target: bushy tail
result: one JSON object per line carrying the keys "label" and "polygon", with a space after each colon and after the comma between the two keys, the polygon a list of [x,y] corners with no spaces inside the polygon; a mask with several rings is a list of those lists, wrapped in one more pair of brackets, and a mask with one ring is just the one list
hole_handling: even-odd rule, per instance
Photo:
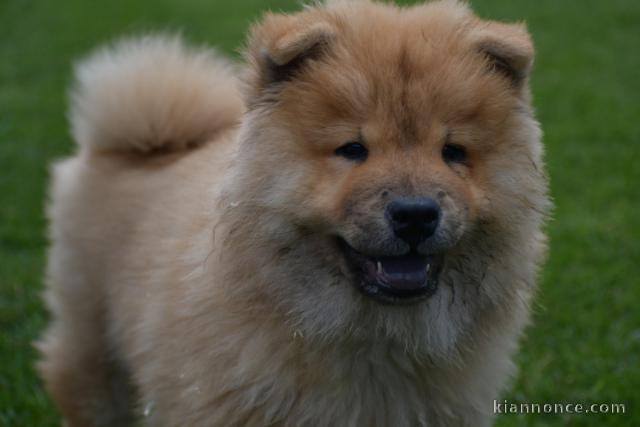
{"label": "bushy tail", "polygon": [[235,124],[239,119],[244,109],[232,63],[209,50],[186,48],[178,36],[147,36],[120,42],[96,52],[76,66],[76,81],[72,92],[70,117],[73,135],[82,148],[98,151],[129,151],[148,152],[158,150],[180,150],[200,143],[220,131]]}

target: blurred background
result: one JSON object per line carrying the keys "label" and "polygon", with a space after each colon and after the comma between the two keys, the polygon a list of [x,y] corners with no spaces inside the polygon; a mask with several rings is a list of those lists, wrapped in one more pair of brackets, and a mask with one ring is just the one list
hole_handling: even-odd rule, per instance
{"label": "blurred background", "polygon": [[[498,426],[640,426],[640,0],[470,0],[474,8],[483,18],[527,22],[538,49],[532,84],[535,105],[545,133],[548,166],[556,208],[548,227],[552,246],[535,308],[534,323],[528,330],[517,359],[521,370],[506,398],[511,402],[625,403],[626,414],[550,415],[501,415],[497,419]],[[188,41],[215,46],[236,57],[248,26],[266,10],[287,11],[300,7],[292,0],[151,0],[90,2],[85,0],[0,0],[0,426],[55,426],[61,423],[33,370],[37,355],[30,344],[39,334],[48,319],[40,299],[46,243],[46,221],[43,215],[49,163],[73,152],[66,119],[66,92],[71,79],[72,63],[96,46],[125,35],[163,30],[182,32]]]}

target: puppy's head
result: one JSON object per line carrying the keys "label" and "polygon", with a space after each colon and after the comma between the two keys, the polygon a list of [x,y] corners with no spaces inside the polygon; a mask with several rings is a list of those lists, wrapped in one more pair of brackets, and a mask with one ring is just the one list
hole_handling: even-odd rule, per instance
{"label": "puppy's head", "polygon": [[247,52],[250,68],[245,90],[248,112],[231,187],[233,195],[245,206],[243,215],[231,212],[247,252],[262,260],[255,268],[260,293],[285,308],[292,322],[312,336],[334,337],[341,334],[380,335],[445,354],[456,348],[461,336],[471,336],[497,313],[517,311],[527,299],[543,247],[540,229],[547,203],[540,134],[529,103],[527,79],[533,59],[533,47],[524,26],[481,21],[459,2],[441,1],[406,9],[359,0],[330,2],[295,15],[269,15],[252,30]]}

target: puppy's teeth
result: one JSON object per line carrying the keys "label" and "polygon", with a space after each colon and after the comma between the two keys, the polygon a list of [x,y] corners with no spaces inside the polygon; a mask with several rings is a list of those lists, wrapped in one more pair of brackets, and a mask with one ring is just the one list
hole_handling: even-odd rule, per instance
{"label": "puppy's teeth", "polygon": [[378,261],[377,264],[377,271],[380,275],[382,272],[382,266],[380,261]]}

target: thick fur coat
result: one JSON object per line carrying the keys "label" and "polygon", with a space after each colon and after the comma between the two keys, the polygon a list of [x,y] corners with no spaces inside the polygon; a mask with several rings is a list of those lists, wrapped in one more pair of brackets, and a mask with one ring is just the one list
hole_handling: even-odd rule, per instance
{"label": "thick fur coat", "polygon": [[[463,3],[439,1],[406,8],[360,0],[336,0],[312,6],[295,15],[268,15],[252,29],[246,52],[246,66],[238,67],[213,52],[185,47],[178,38],[159,36],[129,40],[101,50],[79,65],[70,118],[78,152],[54,166],[49,215],[51,224],[47,300],[53,319],[39,345],[43,355],[39,369],[68,426],[127,426],[139,420],[147,426],[476,426],[491,424],[493,404],[513,370],[511,358],[525,324],[545,246],[542,225],[549,206],[540,132],[528,96],[528,76],[533,59],[533,46],[524,27],[479,20]],[[404,245],[390,233],[383,212],[389,197],[427,195],[437,200],[443,212],[439,229],[423,251],[443,257],[437,288],[430,297],[406,304],[384,303],[362,292],[336,239],[367,255],[400,254]],[[356,139],[368,147],[367,161],[354,162],[336,155],[336,148]],[[465,159],[443,159],[444,147],[464,147]]]}

